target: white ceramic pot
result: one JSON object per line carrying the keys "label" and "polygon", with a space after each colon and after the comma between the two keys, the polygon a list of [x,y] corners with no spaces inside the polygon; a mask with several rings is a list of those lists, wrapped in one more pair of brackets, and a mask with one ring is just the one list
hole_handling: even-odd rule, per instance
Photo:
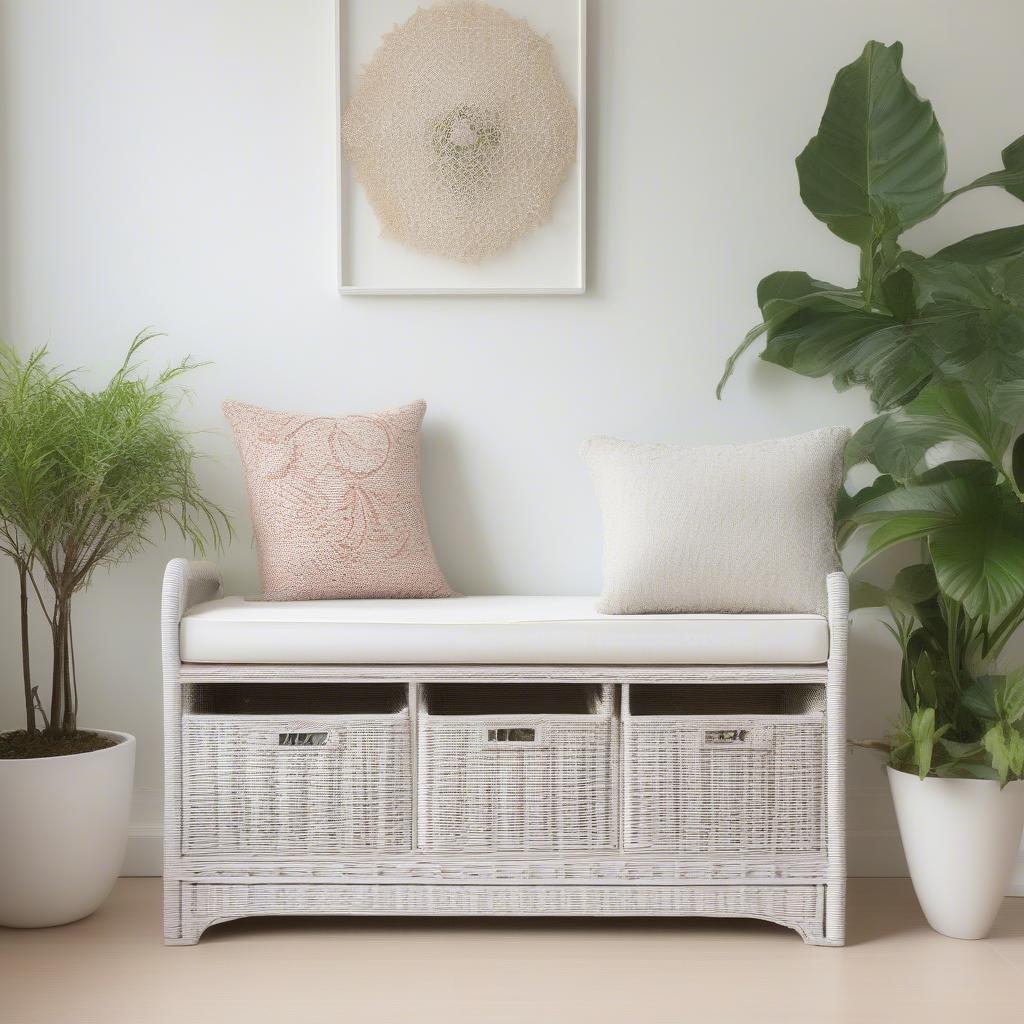
{"label": "white ceramic pot", "polygon": [[57,757],[0,760],[0,925],[11,927],[46,927],[75,921],[94,912],[110,892],[122,865],[125,852],[133,783],[135,738],[125,733],[95,730],[118,741],[114,746],[91,752]]}
{"label": "white ceramic pot", "polygon": [[927,778],[923,780],[911,774],[887,769],[904,849],[914,889],[928,922],[937,932],[958,939],[983,939],[992,928],[1012,874],[1024,824],[1024,781],[1015,781],[1000,789],[998,782],[988,780]]}

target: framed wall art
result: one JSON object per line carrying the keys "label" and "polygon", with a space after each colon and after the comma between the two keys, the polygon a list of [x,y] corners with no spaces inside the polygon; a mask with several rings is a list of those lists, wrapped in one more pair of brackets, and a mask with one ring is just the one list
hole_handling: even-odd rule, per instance
{"label": "framed wall art", "polygon": [[337,0],[339,207],[339,289],[346,294],[420,293],[429,294],[580,294],[585,286],[585,0],[435,0]]}

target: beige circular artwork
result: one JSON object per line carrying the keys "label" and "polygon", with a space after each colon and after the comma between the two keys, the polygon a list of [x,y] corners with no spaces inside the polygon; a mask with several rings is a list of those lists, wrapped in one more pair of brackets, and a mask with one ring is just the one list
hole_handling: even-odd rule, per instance
{"label": "beige circular artwork", "polygon": [[526,21],[485,3],[456,0],[422,8],[388,34],[362,73],[342,119],[342,136],[347,157],[380,222],[382,234],[423,252],[474,263],[507,248],[514,240],[550,220],[553,201],[576,155],[576,108],[559,74],[551,43],[536,33]]}

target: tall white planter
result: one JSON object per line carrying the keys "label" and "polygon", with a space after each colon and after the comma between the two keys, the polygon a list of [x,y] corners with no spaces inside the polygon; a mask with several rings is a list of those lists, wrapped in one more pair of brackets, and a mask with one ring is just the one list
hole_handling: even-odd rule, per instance
{"label": "tall white planter", "polygon": [[993,926],[1014,867],[1024,825],[1024,781],[1011,782],[1001,790],[997,782],[988,780],[928,778],[921,780],[913,774],[887,769],[903,844],[915,892],[931,928],[947,936],[964,939],[983,939]]}
{"label": "tall white planter", "polygon": [[125,733],[101,731],[119,742],[100,751],[49,758],[0,760],[0,925],[11,927],[43,927],[68,923],[93,913],[111,891],[122,864],[126,847],[134,768],[135,738]]}

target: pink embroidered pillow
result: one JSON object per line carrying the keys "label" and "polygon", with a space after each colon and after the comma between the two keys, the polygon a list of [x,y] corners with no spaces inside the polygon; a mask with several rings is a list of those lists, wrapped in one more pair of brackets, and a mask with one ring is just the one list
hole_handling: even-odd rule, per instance
{"label": "pink embroidered pillow", "polygon": [[335,417],[281,413],[230,400],[222,406],[235,437],[245,472],[261,567],[264,597],[269,600],[303,600],[361,598],[425,598],[454,596],[438,564],[428,532],[420,491],[419,474],[420,427],[427,405],[422,401],[376,414]]}

